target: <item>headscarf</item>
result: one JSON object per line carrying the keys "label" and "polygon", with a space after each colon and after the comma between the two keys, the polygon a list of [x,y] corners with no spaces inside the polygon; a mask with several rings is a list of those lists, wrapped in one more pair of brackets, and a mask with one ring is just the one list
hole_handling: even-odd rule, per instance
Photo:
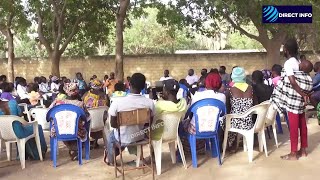
{"label": "headscarf", "polygon": [[231,77],[232,81],[232,82],[237,83],[245,83],[246,81],[246,76],[244,68],[240,67],[237,67],[233,69]]}
{"label": "headscarf", "polygon": [[72,96],[77,95],[78,93],[78,88],[77,83],[68,83],[64,85],[64,90],[69,97]]}
{"label": "headscarf", "polygon": [[59,79],[57,76],[53,76],[51,79],[52,82],[59,80]]}
{"label": "headscarf", "polygon": [[96,79],[92,80],[91,84],[91,88],[94,89],[101,89],[102,87],[102,82],[100,80]]}
{"label": "headscarf", "polygon": [[233,69],[231,77],[233,83],[232,87],[236,87],[237,88],[243,92],[245,92],[247,89],[249,85],[246,82],[246,77],[245,70],[241,67],[237,67]]}
{"label": "headscarf", "polygon": [[215,73],[209,73],[206,78],[205,81],[206,88],[214,89],[218,89],[220,88],[222,83],[221,76],[219,74]]}

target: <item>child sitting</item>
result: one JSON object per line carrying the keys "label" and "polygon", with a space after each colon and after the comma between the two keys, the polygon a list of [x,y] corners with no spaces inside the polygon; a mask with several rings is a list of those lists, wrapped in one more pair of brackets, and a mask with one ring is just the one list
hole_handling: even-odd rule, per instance
{"label": "child sitting", "polygon": [[28,95],[29,97],[29,101],[32,106],[36,106],[41,98],[42,97],[38,91],[39,91],[39,85],[35,83],[30,83],[27,88]]}
{"label": "child sitting", "polygon": [[112,95],[112,97],[122,97],[127,95],[127,93],[125,91],[125,87],[123,83],[121,82],[119,82],[115,84],[115,91]]}

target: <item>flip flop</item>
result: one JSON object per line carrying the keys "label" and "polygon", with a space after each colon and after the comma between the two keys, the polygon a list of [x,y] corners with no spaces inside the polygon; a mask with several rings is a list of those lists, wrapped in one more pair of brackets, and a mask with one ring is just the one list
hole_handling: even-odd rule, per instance
{"label": "flip flop", "polygon": [[283,160],[290,160],[294,161],[294,160],[298,160],[298,159],[297,155],[295,159],[294,159],[292,155],[290,154],[286,154],[288,155],[281,156],[279,157]]}

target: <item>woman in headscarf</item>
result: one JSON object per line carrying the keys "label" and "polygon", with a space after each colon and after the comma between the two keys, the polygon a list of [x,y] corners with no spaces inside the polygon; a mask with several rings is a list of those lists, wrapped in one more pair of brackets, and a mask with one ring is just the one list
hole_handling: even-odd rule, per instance
{"label": "woman in headscarf", "polygon": [[[67,96],[67,98],[66,99],[62,99],[58,101],[56,100],[51,104],[50,108],[60,104],[71,104],[77,106],[81,108],[85,111],[87,119],[80,119],[78,126],[78,137],[84,142],[88,138],[87,136],[87,132],[84,125],[86,121],[90,121],[90,115],[87,110],[85,105],[81,99],[79,95],[79,91],[78,87],[76,83],[70,83],[64,85],[64,90]],[[64,143],[67,147],[69,150],[69,154],[72,160],[77,160],[78,156],[76,155],[78,154],[77,149],[77,141],[64,141]],[[52,126],[51,131],[51,137],[54,137],[56,133],[54,128]]]}
{"label": "woman in headscarf", "polygon": [[[93,108],[101,106],[107,106],[109,101],[107,95],[103,92],[102,83],[102,82],[97,79],[94,79],[91,83],[90,89],[87,93],[86,92],[82,98],[85,106],[87,107],[85,108]],[[97,149],[98,145],[97,141],[100,137],[101,139],[103,135],[102,131],[98,131],[100,132],[91,132],[90,137],[91,135],[92,139],[93,143],[91,143],[95,149],[96,147]]]}
{"label": "woman in headscarf", "polygon": [[[241,67],[237,67],[233,69],[231,77],[232,81],[232,85],[227,91],[227,104],[228,112],[230,112],[230,114],[240,114],[247,111],[248,109],[252,107],[254,103],[253,100],[253,90],[251,86],[246,83],[246,77],[245,70]],[[243,129],[251,129],[253,125],[253,122],[251,116],[247,116],[249,117],[238,119],[240,118],[235,118],[231,119],[231,127],[233,127]],[[228,143],[229,147],[231,147],[232,151],[236,151],[235,147],[236,147],[237,134],[235,133],[229,133],[228,138]]]}
{"label": "woman in headscarf", "polygon": [[[196,92],[192,99],[192,104],[193,104],[203,99],[210,98],[216,99],[221,101],[226,104],[226,96],[222,93],[218,92],[222,85],[222,82],[221,77],[218,72],[210,72],[205,79],[205,85],[206,89],[205,90],[200,92]],[[193,116],[187,114],[188,118],[189,119],[185,119],[182,123],[182,125],[183,131],[187,132],[191,134],[195,134],[196,132],[195,124],[195,120]],[[197,140],[196,144],[197,154],[203,154],[205,151],[205,140]],[[186,138],[181,137],[181,139],[183,146],[184,150],[186,153],[190,152],[190,147]],[[222,120],[221,118],[220,121]]]}

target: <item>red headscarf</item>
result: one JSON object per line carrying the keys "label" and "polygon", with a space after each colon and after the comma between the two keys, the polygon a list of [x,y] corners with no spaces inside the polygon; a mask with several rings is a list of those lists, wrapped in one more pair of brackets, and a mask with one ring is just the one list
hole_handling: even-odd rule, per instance
{"label": "red headscarf", "polygon": [[218,89],[220,88],[222,83],[221,76],[219,74],[215,73],[209,73],[206,78],[205,81],[206,88],[214,89]]}

